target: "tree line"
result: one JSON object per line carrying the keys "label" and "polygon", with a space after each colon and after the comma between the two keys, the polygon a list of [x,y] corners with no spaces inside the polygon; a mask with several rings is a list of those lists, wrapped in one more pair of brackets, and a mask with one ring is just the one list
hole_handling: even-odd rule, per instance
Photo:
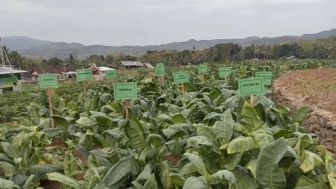
{"label": "tree line", "polygon": [[175,50],[169,50],[147,51],[144,55],[137,57],[120,53],[116,55],[91,55],[85,58],[79,58],[72,54],[70,54],[67,58],[63,59],[56,57],[48,59],[38,59],[28,58],[21,55],[16,51],[10,51],[7,49],[9,59],[14,67],[27,70],[31,70],[35,68],[42,68],[46,66],[53,66],[62,67],[66,70],[73,68],[84,68],[94,63],[99,66],[109,66],[118,68],[120,65],[120,61],[126,61],[124,60],[134,61],[136,60],[144,62],[155,63],[161,62],[174,65],[199,64],[205,62],[223,62],[230,61],[230,62],[255,59],[256,60],[279,59],[293,57],[300,59],[336,59],[336,37],[331,37],[331,38],[306,41],[300,41],[296,42],[272,45],[255,45],[243,46],[232,43],[218,44],[212,47],[200,50],[194,50],[196,49],[179,51]]}

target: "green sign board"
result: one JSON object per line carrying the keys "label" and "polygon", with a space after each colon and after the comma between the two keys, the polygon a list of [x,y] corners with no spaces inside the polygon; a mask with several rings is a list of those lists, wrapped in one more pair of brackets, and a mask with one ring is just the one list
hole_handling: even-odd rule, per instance
{"label": "green sign board", "polygon": [[203,64],[200,64],[198,67],[198,73],[207,73],[208,72],[207,65]]}
{"label": "green sign board", "polygon": [[39,86],[41,89],[54,88],[58,88],[58,83],[57,74],[43,74],[39,75]]}
{"label": "green sign board", "polygon": [[114,86],[114,98],[118,100],[132,99],[136,99],[137,97],[137,84],[135,83],[115,83]]}
{"label": "green sign board", "polygon": [[183,83],[188,83],[189,81],[189,72],[187,71],[183,71],[179,72],[175,72],[173,75],[174,82],[178,84]]}
{"label": "green sign board", "polygon": [[165,68],[163,63],[160,63],[156,65],[155,68],[155,75],[158,76],[164,76],[165,74]]}
{"label": "green sign board", "polygon": [[115,70],[109,70],[105,72],[105,77],[106,79],[111,80],[117,79],[118,75],[117,71]]}
{"label": "green sign board", "polygon": [[76,70],[76,77],[77,81],[81,81],[92,80],[93,78],[92,72],[91,69],[82,69],[80,70]]}
{"label": "green sign board", "polygon": [[231,74],[232,70],[232,68],[230,67],[220,67],[219,70],[219,77],[222,78],[227,77]]}
{"label": "green sign board", "polygon": [[246,79],[240,79],[239,82],[239,92],[240,96],[244,96],[255,95],[264,94],[265,90],[264,89],[264,79],[262,78],[250,78]]}
{"label": "green sign board", "polygon": [[256,72],[255,77],[262,78],[264,79],[264,84],[267,85],[271,85],[272,83],[272,76],[273,76],[272,72]]}

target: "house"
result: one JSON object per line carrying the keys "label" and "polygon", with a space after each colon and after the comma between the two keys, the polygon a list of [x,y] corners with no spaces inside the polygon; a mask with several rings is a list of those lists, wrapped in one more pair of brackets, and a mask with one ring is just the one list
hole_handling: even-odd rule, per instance
{"label": "house", "polygon": [[19,89],[18,85],[18,81],[20,81],[21,83],[22,77],[22,73],[26,73],[26,71],[22,70],[17,70],[12,67],[13,66],[3,64],[1,65],[0,66],[0,94],[4,94],[9,92],[18,91]]}
{"label": "house", "polygon": [[103,80],[105,76],[105,72],[110,70],[114,70],[115,69],[103,66],[97,66],[95,65],[97,64],[93,63],[90,68],[92,71],[92,75],[93,73],[94,80]]}
{"label": "house", "polygon": [[144,65],[144,64],[139,61],[121,61],[121,65],[127,69],[136,68],[146,67]]}
{"label": "house", "polygon": [[91,70],[93,75],[99,75],[100,73],[99,69],[98,68],[94,62],[90,67]]}
{"label": "house", "polygon": [[29,83],[34,83],[38,82],[39,73],[37,71],[33,70],[32,71],[23,73],[22,73],[21,77],[22,75],[22,82]]}

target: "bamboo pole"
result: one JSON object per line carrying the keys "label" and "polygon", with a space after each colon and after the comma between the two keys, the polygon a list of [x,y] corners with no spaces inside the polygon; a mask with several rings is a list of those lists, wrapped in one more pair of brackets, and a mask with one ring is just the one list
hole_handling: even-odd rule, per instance
{"label": "bamboo pole", "polygon": [[160,76],[160,94],[162,94],[162,87],[164,84],[164,77],[162,76]]}
{"label": "bamboo pole", "polygon": [[250,98],[250,103],[252,107],[254,103],[254,95],[251,95]]}
{"label": "bamboo pole", "polygon": [[129,103],[127,99],[124,101],[124,103],[125,115],[125,119],[128,119],[129,118],[129,114],[128,109]]}
{"label": "bamboo pole", "polygon": [[83,81],[83,87],[84,97],[86,97],[87,93],[87,81],[85,81],[87,80]]}
{"label": "bamboo pole", "polygon": [[55,124],[52,116],[53,116],[52,101],[52,92],[50,88],[48,88],[47,91],[48,99],[49,107],[50,115],[51,127],[54,128],[55,128]]}

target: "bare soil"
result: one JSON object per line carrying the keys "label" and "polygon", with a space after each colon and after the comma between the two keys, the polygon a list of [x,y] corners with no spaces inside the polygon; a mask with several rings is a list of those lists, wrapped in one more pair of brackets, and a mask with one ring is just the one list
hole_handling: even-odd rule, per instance
{"label": "bare soil", "polygon": [[309,105],[312,110],[308,117],[304,122],[304,126],[307,131],[314,133],[319,136],[320,141],[319,142],[327,147],[327,149],[331,151],[336,155],[336,68],[320,68],[320,69],[293,71],[287,73],[274,81],[273,88],[273,92],[274,100],[278,103],[288,105],[292,111],[302,106]]}

